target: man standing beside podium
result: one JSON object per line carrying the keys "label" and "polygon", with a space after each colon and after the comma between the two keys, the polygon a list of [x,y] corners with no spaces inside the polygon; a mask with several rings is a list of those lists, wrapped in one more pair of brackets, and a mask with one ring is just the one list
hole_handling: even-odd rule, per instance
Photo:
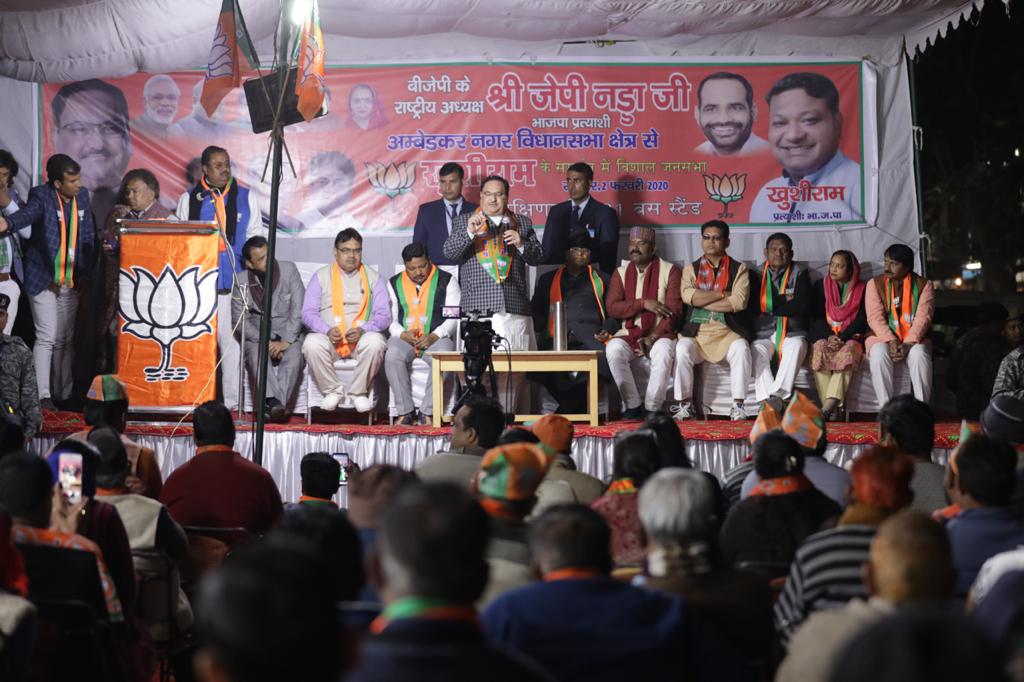
{"label": "man standing beside podium", "polygon": [[590,195],[594,174],[592,167],[585,162],[578,162],[568,167],[566,179],[570,200],[552,206],[546,221],[542,244],[545,264],[561,264],[568,246],[569,235],[577,228],[585,228],[594,242],[591,252],[591,262],[599,265],[601,271],[610,276],[619,263],[617,258],[620,226],[618,215],[613,208],[597,200]]}
{"label": "man standing beside podium", "polygon": [[31,189],[26,203],[16,212],[0,220],[0,236],[8,230],[17,232],[31,225],[31,237],[23,242],[24,254],[25,287],[29,296],[36,329],[36,341],[33,349],[41,408],[45,410],[55,410],[54,400],[68,398],[72,387],[73,331],[80,292],[88,286],[89,271],[95,262],[96,232],[88,190],[81,186],[81,166],[66,154],[55,154],[46,161],[48,183]]}
{"label": "man standing beside podium", "polygon": [[221,389],[225,406],[230,410],[237,409],[239,402],[239,346],[231,322],[231,293],[236,274],[243,270],[242,248],[248,238],[255,235],[266,236],[267,232],[262,223],[261,213],[256,197],[232,177],[231,162],[227,150],[216,146],[207,146],[201,154],[201,174],[198,184],[180,196],[175,214],[181,220],[215,221],[221,234],[222,243],[219,257],[217,328],[218,347],[221,357]]}

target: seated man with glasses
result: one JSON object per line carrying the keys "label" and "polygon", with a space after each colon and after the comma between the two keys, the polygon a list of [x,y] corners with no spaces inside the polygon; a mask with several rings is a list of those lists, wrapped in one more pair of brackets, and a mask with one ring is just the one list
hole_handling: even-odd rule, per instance
{"label": "seated man with glasses", "polygon": [[688,307],[680,338],[676,343],[676,365],[673,395],[678,403],[671,409],[676,420],[692,419],[696,413],[693,404],[694,366],[707,361],[714,363],[727,362],[730,369],[731,397],[735,400],[729,416],[734,421],[746,419],[744,403],[751,374],[752,357],[749,342],[751,334],[742,313],[747,308],[750,288],[747,268],[741,261],[732,259],[725,253],[730,243],[728,224],[720,220],[710,220],[701,226],[703,256],[696,261],[684,267],[681,283],[681,299]]}
{"label": "seated man with glasses", "polygon": [[313,378],[324,397],[319,408],[332,412],[342,400],[344,388],[334,369],[334,362],[339,358],[355,358],[356,367],[347,393],[357,411],[365,413],[372,408],[368,392],[383,363],[388,344],[384,335],[392,320],[386,280],[380,277],[377,271],[362,263],[362,237],[356,229],[348,228],[338,232],[334,242],[335,262],[320,269],[308,281],[302,311],[302,320],[311,331],[303,341],[302,352]]}

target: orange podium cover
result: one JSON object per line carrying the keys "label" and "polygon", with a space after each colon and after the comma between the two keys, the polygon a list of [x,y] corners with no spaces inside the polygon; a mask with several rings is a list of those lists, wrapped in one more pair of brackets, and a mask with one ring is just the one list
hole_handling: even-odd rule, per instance
{"label": "orange podium cover", "polygon": [[126,385],[132,409],[181,409],[215,398],[217,349],[217,286],[219,235],[211,223],[139,220],[121,222],[121,261],[119,277],[119,307],[118,376]]}

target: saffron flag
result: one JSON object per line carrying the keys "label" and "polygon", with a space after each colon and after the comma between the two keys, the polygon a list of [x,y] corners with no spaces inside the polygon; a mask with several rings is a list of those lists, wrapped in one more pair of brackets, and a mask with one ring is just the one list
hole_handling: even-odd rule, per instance
{"label": "saffron flag", "polygon": [[122,236],[122,256],[119,277],[119,307],[118,376],[124,383],[133,407],[185,407],[214,398],[217,351],[217,285],[219,236],[212,230],[199,231],[182,225],[180,231],[169,232],[176,224],[169,220],[160,232],[147,232],[145,228],[129,229]]}
{"label": "saffron flag", "polygon": [[298,75],[296,81],[297,108],[306,121],[311,121],[322,107],[326,91],[324,67],[325,56],[323,36],[320,24],[317,2],[313,0],[309,14],[304,21],[298,63]]}
{"label": "saffron flag", "polygon": [[232,89],[241,86],[241,70],[240,58],[243,54],[250,68],[259,68],[259,63],[252,43],[236,0],[223,0],[210,53],[200,101],[208,116],[212,117],[226,94]]}

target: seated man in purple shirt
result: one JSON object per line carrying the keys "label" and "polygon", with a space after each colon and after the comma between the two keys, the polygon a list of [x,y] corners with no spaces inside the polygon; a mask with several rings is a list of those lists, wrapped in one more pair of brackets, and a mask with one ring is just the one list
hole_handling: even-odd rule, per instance
{"label": "seated man in purple shirt", "polygon": [[341,401],[345,390],[334,369],[334,362],[340,358],[354,358],[357,364],[347,393],[357,411],[368,412],[372,407],[369,397],[369,390],[376,375],[382,366],[387,346],[383,333],[392,321],[386,280],[374,269],[362,264],[362,237],[356,229],[348,228],[337,233],[334,244],[335,262],[320,269],[311,278],[307,286],[302,311],[302,320],[310,330],[303,343],[302,352],[313,378],[324,397],[319,406],[322,410],[333,411]]}

